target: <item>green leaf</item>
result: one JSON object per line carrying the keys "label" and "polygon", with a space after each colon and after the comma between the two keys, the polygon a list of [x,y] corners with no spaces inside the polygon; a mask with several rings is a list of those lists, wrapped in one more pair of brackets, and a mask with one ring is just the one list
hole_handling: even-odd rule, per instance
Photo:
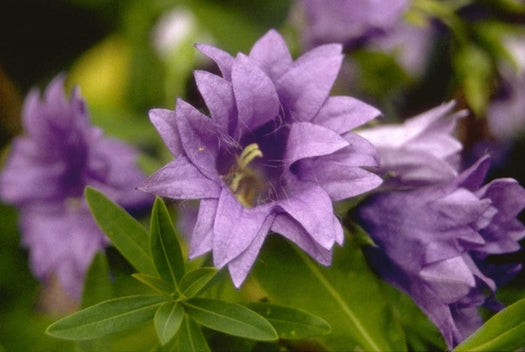
{"label": "green leaf", "polygon": [[276,331],[268,321],[258,314],[243,306],[235,303],[212,299],[194,298],[184,302],[187,314],[200,324],[211,329],[236,336],[263,341],[275,341],[278,337]]}
{"label": "green leaf", "polygon": [[90,209],[98,225],[119,251],[138,271],[145,273],[154,275],[157,273],[149,250],[149,236],[143,226],[123,209],[106,197],[100,192],[88,186],[85,191],[85,195]]}
{"label": "green leaf", "polygon": [[84,288],[82,298],[82,307],[84,308],[95,304],[113,297],[112,287],[109,278],[109,266],[105,254],[102,252],[98,252],[94,257],[89,268],[84,281]]}
{"label": "green leaf", "polygon": [[206,340],[203,335],[201,328],[186,315],[180,328],[176,339],[172,349],[168,351],[181,352],[209,352],[210,350]]}
{"label": "green leaf", "polygon": [[154,317],[154,323],[157,334],[162,345],[167,344],[175,335],[179,329],[183,320],[184,316],[184,309],[181,303],[173,301],[171,302],[167,302],[161,305],[157,310]]}
{"label": "green leaf", "polygon": [[453,350],[454,352],[467,351],[513,351],[525,346],[525,299],[523,299],[507,307],[492,317],[472,335]]}
{"label": "green leaf", "polygon": [[79,340],[92,339],[100,337],[116,332],[125,330],[152,318],[159,305],[165,300],[161,296],[141,295],[135,296],[129,296],[105,301],[85,309],[59,320],[52,324],[47,328],[46,333],[53,336],[66,339]]}
{"label": "green leaf", "polygon": [[300,339],[324,335],[331,331],[330,325],[324,320],[319,317],[299,309],[266,303],[251,303],[248,307],[258,313],[269,321],[277,331],[279,338],[288,339]]}
{"label": "green leaf", "polygon": [[213,282],[212,280],[216,275],[218,271],[216,268],[210,267],[204,267],[191,271],[184,275],[180,282],[179,287],[182,294],[186,297],[190,298],[194,297],[211,285]]}
{"label": "green leaf", "polygon": [[131,276],[152,289],[158,293],[165,296],[171,296],[174,291],[173,286],[169,283],[158,277],[146,274],[136,273]]}
{"label": "green leaf", "polygon": [[173,224],[167,209],[162,199],[157,197],[153,207],[151,222],[151,251],[155,265],[161,278],[168,282],[173,283],[174,287],[177,287],[177,284],[184,274],[184,261],[181,248],[177,238]]}
{"label": "green leaf", "polygon": [[355,238],[347,237],[344,248],[335,247],[331,268],[327,268],[320,265],[295,246],[277,236],[271,236],[267,240],[252,271],[252,276],[266,293],[272,303],[301,308],[326,320],[332,329],[331,333],[317,339],[328,350],[339,350],[344,351],[358,349],[380,351],[406,350],[404,335],[398,323],[394,318],[392,308],[389,304],[383,288],[383,284],[370,269]]}

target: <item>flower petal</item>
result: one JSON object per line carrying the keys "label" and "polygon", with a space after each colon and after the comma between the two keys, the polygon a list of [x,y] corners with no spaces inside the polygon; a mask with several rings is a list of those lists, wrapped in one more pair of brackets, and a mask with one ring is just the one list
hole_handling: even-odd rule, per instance
{"label": "flower petal", "polygon": [[249,57],[254,60],[263,71],[274,81],[283,75],[289,68],[292,64],[292,58],[285,42],[281,35],[273,29],[269,31],[255,43],[250,52]]}
{"label": "flower petal", "polygon": [[347,146],[348,142],[332,130],[321,126],[306,122],[296,122],[291,125],[286,148],[285,157],[285,162],[288,167],[295,162],[302,159],[330,154]]}
{"label": "flower petal", "polygon": [[183,150],[176,122],[176,116],[175,112],[170,110],[164,109],[151,109],[149,112],[149,117],[152,123],[155,127],[166,145],[170,151],[175,157],[181,155]]}
{"label": "flower petal", "polygon": [[326,192],[319,186],[312,182],[298,182],[290,186],[289,195],[287,199],[278,202],[278,206],[287,213],[300,224],[301,224],[314,241],[326,249],[331,249],[336,239],[340,239],[339,231],[335,231],[333,219],[333,209],[331,200]]}
{"label": "flower petal", "polygon": [[288,107],[290,113],[293,120],[298,121],[311,121],[326,100],[338,74],[342,61],[341,46],[334,44],[319,47],[310,51],[294,62],[294,67],[287,72],[276,84],[279,95],[283,104]]}
{"label": "flower petal", "polygon": [[181,99],[178,99],[175,112],[177,125],[183,148],[187,157],[204,175],[213,180],[220,180],[215,166],[218,153],[218,148],[220,135],[217,131],[217,127],[213,125],[212,120],[201,113],[192,106]]}
{"label": "flower petal", "polygon": [[212,250],[213,246],[213,226],[218,206],[218,199],[201,199],[197,219],[197,220],[192,233],[190,244],[189,259],[192,259]]}
{"label": "flower petal", "polygon": [[238,123],[237,127],[240,135],[247,131],[252,131],[256,128],[272,120],[278,115],[280,107],[279,99],[273,83],[267,75],[248,57],[239,53],[234,62],[232,72],[232,82],[238,113]]}
{"label": "flower petal", "polygon": [[313,123],[318,124],[331,129],[337,133],[342,134],[360,126],[382,114],[380,111],[374,107],[354,98],[346,96],[333,96],[328,98],[326,102],[321,108],[316,116],[312,120]]}
{"label": "flower petal", "polygon": [[180,156],[162,168],[151,176],[139,186],[140,190],[161,196],[176,199],[189,199],[212,198],[218,198],[220,193],[220,186],[215,182],[206,177],[184,156]]}
{"label": "flower petal", "polygon": [[228,53],[214,46],[206,44],[195,44],[195,47],[202,53],[210,58],[215,61],[219,68],[224,78],[229,81],[231,80],[231,73],[233,62],[233,57]]}
{"label": "flower petal", "polygon": [[197,86],[210,112],[211,116],[215,121],[220,130],[224,133],[228,133],[233,118],[236,112],[236,108],[235,103],[232,86],[230,82],[220,77],[205,71],[196,70],[194,74]]}
{"label": "flower petal", "polygon": [[271,210],[270,206],[260,206],[250,209],[243,207],[234,196],[228,188],[224,187],[221,192],[214,225],[213,252],[214,265],[220,268],[238,256],[247,249],[259,234],[266,235],[269,228],[266,223],[268,217],[270,216]]}

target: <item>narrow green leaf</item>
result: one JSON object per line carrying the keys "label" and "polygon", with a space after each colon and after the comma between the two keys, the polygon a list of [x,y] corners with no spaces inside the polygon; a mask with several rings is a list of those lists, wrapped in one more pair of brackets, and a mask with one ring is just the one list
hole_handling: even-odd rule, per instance
{"label": "narrow green leaf", "polygon": [[525,299],[523,299],[507,307],[492,317],[472,335],[453,350],[454,352],[467,351],[513,351],[525,346]]}
{"label": "narrow green leaf", "polygon": [[179,329],[183,320],[184,316],[184,309],[181,303],[172,301],[173,302],[167,302],[161,305],[157,310],[154,317],[154,323],[157,334],[162,345],[167,344],[175,335]]}
{"label": "narrow green leaf", "polygon": [[138,271],[149,274],[155,275],[156,272],[150,252],[149,245],[149,236],[143,226],[123,209],[105,196],[100,192],[88,186],[85,191],[85,195],[90,209],[98,225],[119,251]]}
{"label": "narrow green leaf", "polygon": [[88,307],[105,300],[112,298],[113,296],[112,288],[109,276],[109,266],[105,254],[102,252],[98,252],[94,257],[87,272],[84,282],[84,288],[82,298],[82,308]]}
{"label": "narrow green leaf", "polygon": [[266,293],[272,303],[301,308],[326,320],[332,329],[330,333],[318,338],[320,343],[328,350],[351,350],[358,349],[374,351],[397,351],[406,349],[404,335],[398,323],[394,318],[393,310],[382,288],[382,284],[369,267],[355,238],[348,237],[344,247],[335,248],[331,267],[327,268],[320,265],[299,249],[280,237],[274,236],[268,238],[252,271],[252,276]]}
{"label": "narrow green leaf", "polygon": [[85,309],[59,320],[52,324],[47,328],[46,333],[53,336],[66,339],[79,340],[92,339],[100,337],[116,332],[125,330],[145,321],[153,318],[156,310],[164,300],[162,297],[149,295],[134,295],[105,301]]}
{"label": "narrow green leaf", "polygon": [[295,308],[265,303],[251,303],[248,307],[258,313],[269,321],[278,333],[279,338],[288,339],[300,339],[324,335],[331,331],[330,325],[324,320],[317,316]]}
{"label": "narrow green leaf", "polygon": [[211,329],[232,335],[262,341],[272,341],[277,340],[278,336],[275,330],[267,320],[253,311],[241,305],[232,302],[210,299],[198,298],[194,298],[184,302],[187,313],[197,322],[202,325]]}
{"label": "narrow green leaf", "polygon": [[181,248],[177,238],[173,224],[167,209],[162,199],[157,197],[153,207],[151,222],[151,241],[150,245],[154,263],[161,278],[168,282],[173,283],[175,288],[184,274],[184,261]]}
{"label": "narrow green leaf", "polygon": [[174,343],[172,347],[169,351],[178,352],[210,352],[210,349],[200,327],[189,317],[186,315],[180,328]]}
{"label": "narrow green leaf", "polygon": [[194,297],[211,285],[213,283],[212,280],[216,275],[218,270],[212,267],[203,267],[192,271],[185,274],[181,280],[179,286],[181,293],[186,297],[190,298]]}
{"label": "narrow green leaf", "polygon": [[135,273],[131,276],[152,289],[156,292],[162,295],[171,297],[171,294],[174,293],[174,289],[171,284],[156,276],[145,274],[139,273]]}

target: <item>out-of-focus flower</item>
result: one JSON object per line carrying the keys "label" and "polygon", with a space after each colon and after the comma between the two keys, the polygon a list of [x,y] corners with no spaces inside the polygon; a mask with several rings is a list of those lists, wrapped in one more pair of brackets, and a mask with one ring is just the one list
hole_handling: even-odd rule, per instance
{"label": "out-of-focus flower", "polygon": [[23,112],[23,125],[27,135],[18,137],[14,140],[11,153],[0,176],[0,196],[2,200],[20,208],[20,220],[24,245],[29,248],[32,272],[40,279],[45,281],[52,275],[56,275],[62,287],[74,298],[79,298],[82,289],[85,272],[94,254],[109,242],[99,229],[90,214],[83,196],[85,186],[90,185],[97,188],[122,205],[130,209],[146,205],[150,197],[134,189],[145,177],[135,165],[136,151],[123,143],[104,137],[102,131],[90,125],[88,112],[78,90],[74,89],[69,102],[64,95],[63,77],[59,76],[50,83],[41,102],[38,91],[33,90],[26,99]]}
{"label": "out-of-focus flower", "polygon": [[390,1],[386,7],[384,2],[379,0],[333,0],[329,1],[319,0],[298,0],[305,14],[304,36],[308,47],[328,43],[340,43],[346,46],[350,46],[357,42],[375,35],[382,34],[396,24],[408,6],[408,0],[396,0]]}
{"label": "out-of-focus flower", "polygon": [[379,172],[384,174],[389,173],[388,183],[406,186],[417,186],[433,184],[452,179],[457,175],[459,156],[462,146],[460,142],[452,136],[457,120],[466,114],[466,111],[452,113],[455,102],[449,102],[407,120],[403,124],[379,126],[360,130],[357,133],[371,142],[378,150],[380,161]]}
{"label": "out-of-focus flower", "polygon": [[481,187],[489,166],[489,157],[484,157],[449,183],[419,188],[415,190],[384,193],[375,196],[358,211],[363,225],[378,246],[370,250],[370,260],[381,276],[391,283],[409,294],[440,330],[450,348],[461,342],[483,324],[476,307],[500,308],[493,294],[502,277],[510,276],[518,270],[520,266],[501,266],[498,270],[484,262],[488,255],[508,253],[521,249],[517,241],[525,237],[525,227],[515,218],[525,206],[525,190],[514,179],[497,179]]}
{"label": "out-of-focus flower", "polygon": [[211,45],[197,45],[198,49],[216,62],[222,73],[222,77],[203,71],[195,71],[196,84],[211,114],[209,118],[183,100],[178,99],[175,111],[155,109],[150,112],[150,118],[168,147],[176,158],[141,185],[141,189],[159,195],[177,199],[201,199],[198,217],[190,244],[190,258],[212,251],[214,263],[219,268],[227,265],[234,283],[239,288],[254,262],[268,232],[272,230],[291,240],[322,264],[329,265],[333,244],[343,242],[343,230],[333,211],[332,202],[361,194],[378,186],[382,182],[378,176],[361,168],[378,166],[376,152],[370,143],[350,130],[376,117],[379,113],[376,109],[353,98],[328,96],[340,68],[342,57],[340,45],[327,45],[316,48],[293,61],[282,37],[272,29],[255,43],[248,56],[240,53],[235,57]]}

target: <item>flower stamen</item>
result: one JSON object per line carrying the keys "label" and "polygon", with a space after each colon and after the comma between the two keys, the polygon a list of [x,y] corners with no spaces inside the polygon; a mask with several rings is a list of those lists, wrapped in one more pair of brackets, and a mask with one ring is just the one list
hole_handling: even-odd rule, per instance
{"label": "flower stamen", "polygon": [[232,168],[227,177],[227,183],[237,199],[245,208],[249,208],[253,207],[258,191],[262,186],[262,182],[255,172],[247,166],[256,158],[263,157],[263,154],[256,143],[252,143],[244,148],[239,157],[236,157],[236,163]]}

